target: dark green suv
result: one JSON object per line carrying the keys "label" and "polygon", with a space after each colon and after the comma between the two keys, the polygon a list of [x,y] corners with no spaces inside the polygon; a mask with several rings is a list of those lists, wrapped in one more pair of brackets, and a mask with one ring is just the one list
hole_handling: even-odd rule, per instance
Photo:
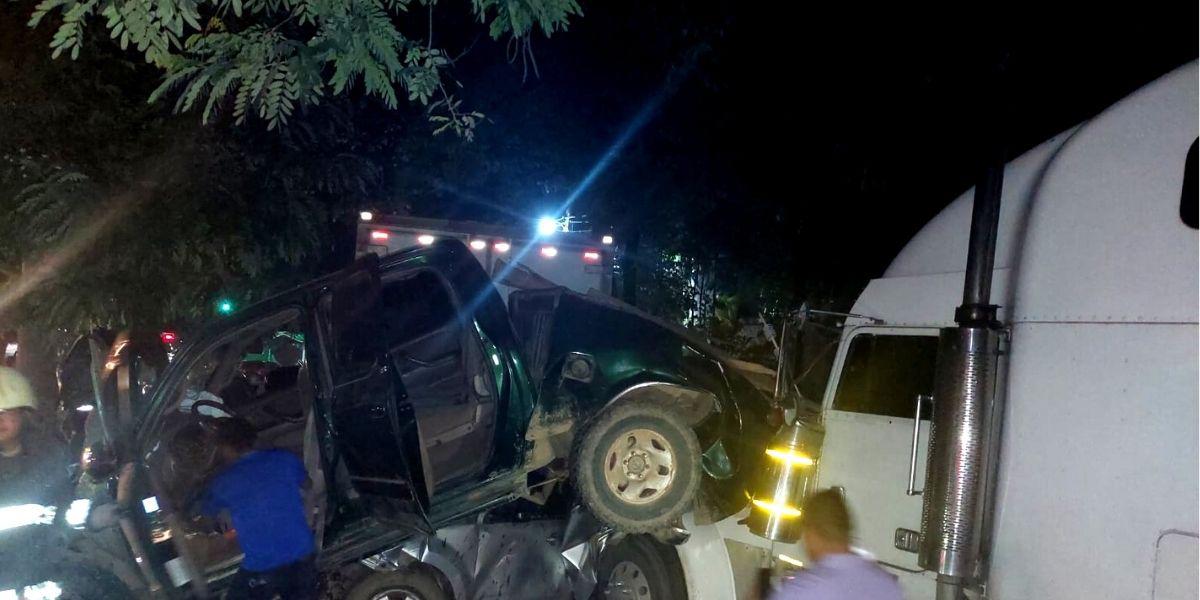
{"label": "dark green suv", "polygon": [[[314,484],[306,499],[324,565],[341,565],[519,498],[540,504],[556,496],[580,500],[601,521],[628,533],[679,532],[681,515],[695,507],[700,521],[721,519],[745,506],[745,480],[778,422],[773,404],[715,350],[681,330],[612,299],[555,289],[512,292],[507,305],[470,251],[460,242],[446,241],[380,258],[370,255],[346,269],[260,303],[212,325],[178,353],[162,373],[146,373],[133,347],[114,347],[97,378],[110,383],[91,424],[86,448],[94,508],[122,496],[121,531],[134,561],[111,549],[106,567],[133,589],[171,591],[187,581],[201,588],[237,568],[236,532],[213,533],[194,526],[195,507],[216,460],[207,433],[214,418],[236,414],[255,425],[261,445],[288,449],[302,457]],[[121,478],[105,465],[130,464]]]}

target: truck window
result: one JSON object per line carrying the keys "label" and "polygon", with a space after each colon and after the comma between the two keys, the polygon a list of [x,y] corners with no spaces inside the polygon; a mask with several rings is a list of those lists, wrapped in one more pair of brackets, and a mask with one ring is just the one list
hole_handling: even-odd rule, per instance
{"label": "truck window", "polygon": [[[938,340],[935,336],[862,333],[852,338],[833,403],[833,410],[912,419],[917,394],[932,394]],[[929,419],[929,403],[925,403],[921,419]]]}

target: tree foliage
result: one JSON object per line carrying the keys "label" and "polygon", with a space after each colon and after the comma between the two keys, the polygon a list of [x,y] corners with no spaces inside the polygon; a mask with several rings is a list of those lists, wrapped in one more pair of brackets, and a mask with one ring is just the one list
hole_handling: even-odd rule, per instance
{"label": "tree foliage", "polygon": [[[150,96],[151,101],[175,93],[175,112],[199,111],[205,124],[225,109],[240,124],[252,115],[262,119],[271,130],[286,122],[299,106],[315,105],[331,95],[343,94],[356,86],[395,109],[402,99],[427,107],[436,132],[450,130],[469,138],[482,115],[462,108],[461,102],[448,89],[445,73],[452,61],[445,51],[432,45],[432,16],[435,0],[161,0],[40,0],[28,23],[35,27],[52,14],[61,18],[50,45],[54,57],[79,58],[88,25],[102,19],[104,31],[124,49],[133,49],[165,73],[162,83]],[[493,38],[524,38],[537,29],[548,35],[566,28],[569,18],[581,12],[576,0],[472,0],[471,9]],[[412,13],[420,7],[430,11],[424,35],[409,32],[423,29],[412,25],[425,22]]]}
{"label": "tree foliage", "polygon": [[[52,272],[15,307],[21,319],[76,330],[94,326],[154,326],[204,318],[218,296],[233,296],[245,303],[329,268],[329,249],[341,231],[335,226],[338,216],[376,187],[377,168],[351,148],[352,129],[316,137],[291,134],[291,128],[275,147],[263,147],[263,142],[200,136],[189,146],[159,149],[134,158],[149,175],[137,182],[109,182],[93,179],[71,166],[42,167],[34,161],[0,161],[0,179],[30,182],[0,203],[12,217],[3,223],[4,258],[0,281],[9,286],[51,264]],[[220,177],[197,177],[197,173],[221,173]],[[297,121],[295,129],[310,129]],[[24,171],[23,179],[11,171]]]}
{"label": "tree foliage", "polygon": [[126,61],[118,49],[92,41],[77,61],[52,61],[42,45],[50,40],[46,32],[17,36],[24,24],[3,18],[17,7],[0,3],[0,132],[0,212],[10,217],[0,220],[0,298],[17,297],[18,303],[0,303],[0,329],[32,325],[76,331],[93,326],[158,326],[185,322],[209,315],[215,297],[229,294],[244,303],[337,266],[349,256],[333,252],[339,241],[353,238],[343,227],[355,208],[378,193],[381,174],[371,137],[364,134],[355,106],[372,102],[337,98],[295,116],[286,128],[271,133],[259,128],[209,128],[192,119],[172,116],[143,98],[155,85],[155,71]]}

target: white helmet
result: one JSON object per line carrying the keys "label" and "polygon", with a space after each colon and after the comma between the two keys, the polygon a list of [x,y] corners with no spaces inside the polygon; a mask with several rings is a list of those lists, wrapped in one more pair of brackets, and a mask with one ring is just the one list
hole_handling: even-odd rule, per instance
{"label": "white helmet", "polygon": [[0,411],[11,410],[19,408],[35,409],[34,394],[33,390],[27,379],[20,373],[14,369],[8,367],[0,366]]}

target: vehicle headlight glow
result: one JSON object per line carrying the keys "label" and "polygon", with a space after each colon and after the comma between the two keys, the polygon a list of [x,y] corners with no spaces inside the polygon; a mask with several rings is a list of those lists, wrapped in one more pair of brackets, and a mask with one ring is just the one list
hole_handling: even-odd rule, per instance
{"label": "vehicle headlight glow", "polygon": [[72,502],[64,513],[64,519],[67,524],[76,528],[81,528],[86,524],[89,513],[90,513],[91,503],[90,499],[77,499]]}
{"label": "vehicle headlight glow", "polygon": [[36,504],[25,504],[4,507],[0,508],[0,530],[10,529],[24,526],[40,524],[49,524],[53,521],[55,514],[55,508]]}
{"label": "vehicle headlight glow", "polygon": [[46,581],[36,585],[23,587],[22,596],[26,600],[55,600],[61,597],[63,591],[59,585],[53,581]]}
{"label": "vehicle headlight glow", "polygon": [[551,235],[560,230],[560,228],[558,220],[549,216],[545,216],[538,219],[537,224],[537,231],[539,235]]}

